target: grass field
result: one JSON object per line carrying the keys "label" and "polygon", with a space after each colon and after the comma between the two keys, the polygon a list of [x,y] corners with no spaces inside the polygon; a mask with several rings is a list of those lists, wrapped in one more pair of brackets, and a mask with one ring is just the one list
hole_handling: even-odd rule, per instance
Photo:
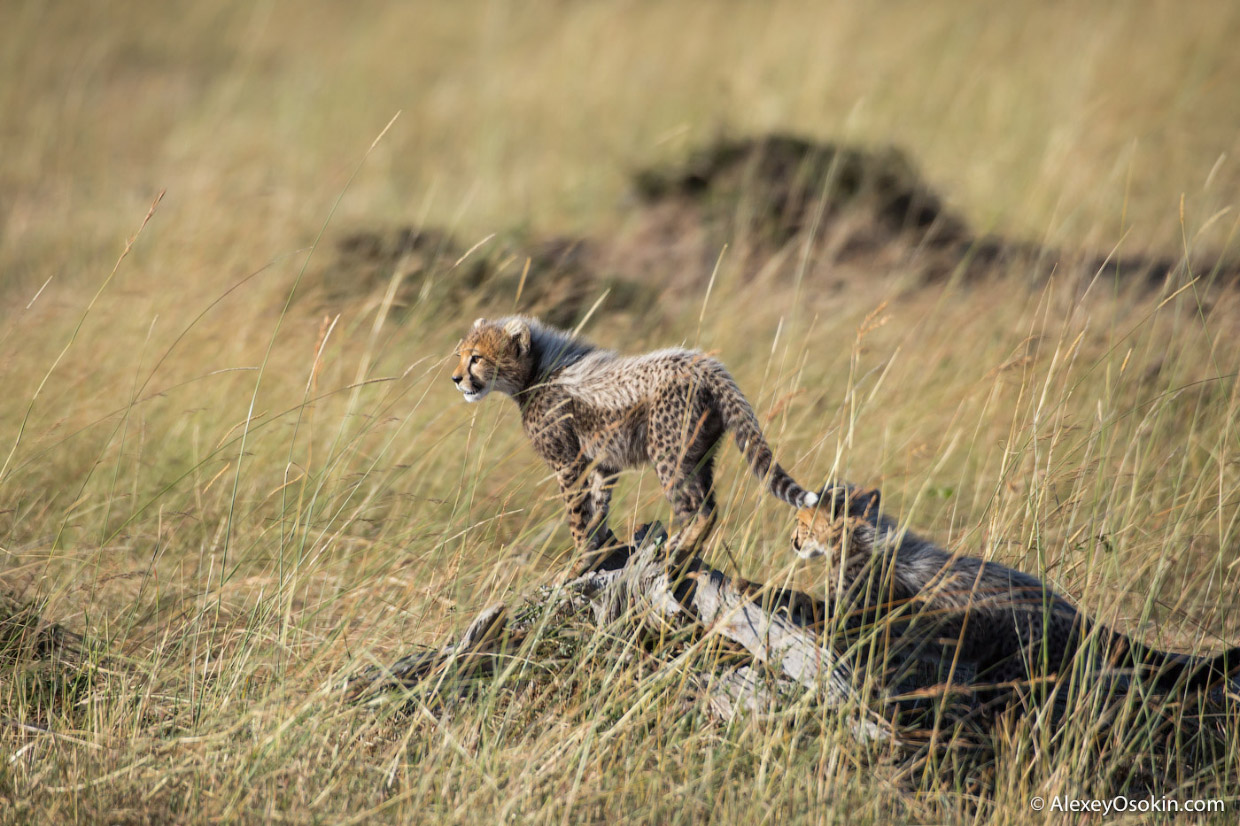
{"label": "grass field", "polygon": [[[1092,614],[1157,646],[1204,653],[1240,643],[1240,295],[1193,266],[1143,289],[1099,268],[1095,276],[916,279],[917,250],[867,274],[798,242],[758,259],[743,232],[714,247],[697,278],[669,271],[645,248],[629,181],[638,167],[675,164],[715,138],[776,132],[905,150],[948,204],[979,231],[1099,254],[1235,260],[1240,196],[1240,6],[1206,0],[1192,3],[653,3],[9,3],[0,35],[0,382],[0,822],[620,822],[1045,822],[1027,800],[1114,794],[1133,765],[1159,764],[1157,797],[1227,799],[1229,823],[1240,803],[1240,722],[1233,702],[1222,751],[1202,763],[1137,727],[1100,734],[1080,717],[1058,738],[1025,719],[997,740],[985,792],[900,777],[896,767],[863,756],[831,725],[716,724],[676,686],[654,691],[618,656],[570,656],[554,674],[533,661],[521,690],[500,684],[454,716],[359,707],[343,700],[342,681],[357,669],[442,640],[484,605],[565,568],[570,544],[554,483],[525,441],[511,403],[462,404],[449,381],[452,349],[472,319],[525,306],[512,294],[451,289],[455,275],[484,258],[515,284],[523,262],[502,244],[567,235],[609,240],[620,261],[651,259],[644,304],[591,285],[576,318],[595,341],[630,352],[684,343],[719,353],[754,403],[784,465],[809,485],[834,475],[883,488],[887,506],[942,543],[1040,574]],[[788,550],[789,511],[762,494],[733,446],[722,453],[714,565],[752,577],[822,585]],[[398,266],[350,292],[335,249],[350,231],[439,227],[464,250],[412,284]],[[652,473],[626,475],[613,511],[618,528],[668,515]]]}

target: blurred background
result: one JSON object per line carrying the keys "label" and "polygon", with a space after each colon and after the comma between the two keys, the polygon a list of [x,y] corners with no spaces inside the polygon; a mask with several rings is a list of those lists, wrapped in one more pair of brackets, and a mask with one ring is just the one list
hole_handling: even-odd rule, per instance
{"label": "blurred background", "polygon": [[[9,719],[70,725],[82,740],[128,744],[0,776],[0,794],[44,815],[125,805],[155,816],[223,816],[279,787],[303,815],[341,765],[336,753],[306,751],[306,739],[370,724],[328,715],[306,723],[288,688],[311,693],[359,661],[388,659],[459,624],[459,616],[568,564],[568,541],[554,484],[525,441],[510,402],[463,406],[448,381],[452,348],[475,316],[530,311],[626,352],[685,344],[717,353],[754,403],[783,463],[808,486],[835,476],[884,487],[885,504],[939,541],[1037,573],[1116,626],[1189,651],[1237,643],[1237,393],[1236,208],[1240,202],[1240,6],[1232,2],[613,2],[6,2],[0,34],[0,585],[10,617],[77,635],[130,665],[126,675],[75,681],[79,664],[46,679],[38,647],[11,654],[15,677],[0,677],[0,707]],[[786,549],[789,520],[726,446],[719,483],[724,512],[712,560],[733,572],[822,586]],[[248,727],[267,758],[172,746],[118,784],[91,784],[158,744]],[[622,530],[667,513],[651,474],[627,475],[612,520]],[[444,755],[442,767],[410,787],[409,806],[455,777],[481,810],[496,792]],[[342,781],[340,807],[371,805],[362,774]],[[514,763],[512,782],[555,794]],[[414,771],[402,744],[384,758]],[[41,789],[49,784],[89,789],[66,797]],[[34,736],[2,728],[18,750]]]}
{"label": "blurred background", "polygon": [[953,3],[934,10],[903,2],[850,3],[416,3],[13,4],[4,30],[5,272],[34,266],[53,227],[72,221],[81,247],[116,241],[162,187],[170,191],[161,219],[189,243],[236,244],[222,216],[245,212],[248,239],[261,227],[276,253],[317,227],[367,147],[396,113],[401,113],[340,206],[338,218],[427,221],[481,234],[514,226],[580,232],[615,218],[633,168],[673,159],[718,137],[782,132],[866,144],[896,144],[912,155],[938,189],[977,226],[1036,238],[1179,249],[1179,196],[1188,197],[1198,222],[1232,201],[1240,101],[1231,88],[1236,72],[1234,3],[1206,1],[1187,8],[1175,3]]}

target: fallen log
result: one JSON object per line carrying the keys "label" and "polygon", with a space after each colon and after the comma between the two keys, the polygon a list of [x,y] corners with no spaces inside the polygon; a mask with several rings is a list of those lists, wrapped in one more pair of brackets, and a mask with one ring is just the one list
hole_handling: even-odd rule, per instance
{"label": "fallen log", "polygon": [[715,636],[739,645],[749,655],[750,663],[719,673],[695,675],[712,713],[724,718],[775,707],[779,702],[802,698],[843,716],[855,738],[863,742],[892,742],[899,738],[895,727],[865,703],[854,669],[806,626],[823,612],[804,594],[761,586],[728,577],[696,556],[671,564],[666,556],[667,534],[658,524],[638,532],[633,545],[612,554],[605,569],[587,572],[558,586],[539,586],[512,609],[501,603],[489,606],[472,621],[458,639],[439,648],[404,657],[388,668],[372,667],[352,680],[348,689],[354,698],[372,697],[383,688],[429,683],[441,695],[446,687],[493,670],[499,650],[513,650],[541,623],[578,621],[587,616],[598,625],[661,623],[670,630],[689,630],[701,639]]}
{"label": "fallen log", "polygon": [[[537,662],[540,672],[575,680],[581,650],[602,651],[595,643],[619,638],[641,643],[620,653],[654,678],[671,674],[717,719],[756,717],[799,726],[818,715],[832,719],[868,762],[874,757],[893,762],[893,779],[917,789],[967,789],[981,795],[993,780],[996,755],[995,722],[1033,710],[1033,720],[1067,720],[1060,692],[1046,692],[1056,677],[998,684],[980,679],[972,667],[954,657],[953,641],[909,623],[869,621],[848,605],[831,604],[800,592],[726,576],[696,556],[668,552],[676,545],[658,525],[637,532],[630,544],[615,544],[596,569],[530,591],[514,601],[487,606],[453,641],[356,674],[348,683],[348,694],[357,701],[386,703],[395,698],[404,708],[447,715],[489,685],[523,692],[536,686],[525,666]],[[1149,738],[1192,744],[1161,779],[1139,773],[1150,763],[1123,738],[1099,737],[1092,747],[1098,760],[1110,754],[1118,782],[1173,782],[1179,769],[1211,765],[1228,741],[1217,710],[1171,698],[1139,711],[1150,722]],[[1124,695],[1100,682],[1073,706],[1074,719],[1087,714],[1102,734],[1134,713]]]}

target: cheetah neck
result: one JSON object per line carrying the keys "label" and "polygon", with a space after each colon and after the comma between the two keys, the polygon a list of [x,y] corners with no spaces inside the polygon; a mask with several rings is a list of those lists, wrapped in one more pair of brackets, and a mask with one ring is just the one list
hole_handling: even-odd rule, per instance
{"label": "cheetah neck", "polygon": [[530,358],[530,371],[527,383],[527,388],[546,381],[550,375],[580,361],[592,353],[598,352],[600,348],[586,340],[575,336],[568,332],[533,321],[530,324],[531,335]]}

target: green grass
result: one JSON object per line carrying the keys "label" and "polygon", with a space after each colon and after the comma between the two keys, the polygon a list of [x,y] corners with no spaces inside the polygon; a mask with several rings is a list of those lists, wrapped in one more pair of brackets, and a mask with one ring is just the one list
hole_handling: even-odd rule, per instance
{"label": "green grass", "polygon": [[[999,739],[986,800],[955,786],[909,790],[897,767],[862,756],[827,719],[721,726],[706,719],[675,678],[618,656],[631,643],[606,638],[566,647],[554,670],[529,662],[521,682],[487,688],[476,707],[441,719],[346,704],[341,682],[358,668],[443,639],[484,605],[564,568],[569,542],[554,484],[525,441],[510,403],[462,406],[448,380],[450,351],[474,315],[508,312],[429,288],[397,308],[378,295],[328,296],[318,285],[346,229],[414,223],[451,229],[466,249],[495,232],[629,237],[628,174],[641,165],[673,161],[716,135],[779,131],[904,147],[974,226],[1069,247],[1171,255],[1227,249],[1236,228],[1240,12],[1231,4],[957,4],[937,12],[914,4],[227,4],[14,5],[0,34],[0,228],[4,326],[0,327],[0,585],[15,634],[0,633],[0,822],[413,821],[958,821],[1034,822],[1029,796],[1079,795],[1142,754],[1154,725],[1137,719],[1096,760],[1084,720],[1054,749],[1030,720]],[[585,330],[599,342],[630,351],[686,343],[720,353],[758,409],[783,463],[808,484],[836,475],[883,488],[887,503],[921,533],[1043,576],[1094,615],[1157,646],[1210,652],[1240,640],[1237,594],[1240,498],[1239,297],[1185,272],[1144,295],[1101,274],[1087,290],[1075,278],[914,288],[902,269],[829,288],[831,267],[816,261],[798,287],[795,252],[755,275],[735,252],[723,253],[713,287],[670,290],[656,313],[636,318],[605,297]],[[789,512],[765,498],[731,446],[721,458],[721,520],[711,562],[754,579],[821,584],[788,550]],[[1225,749],[1199,773],[1173,774],[1164,795],[1234,797],[1240,789],[1240,728],[1230,719]],[[667,514],[651,474],[626,475],[613,516],[622,529]],[[64,649],[40,644],[49,622],[85,637]],[[110,276],[161,189],[168,193]]]}

